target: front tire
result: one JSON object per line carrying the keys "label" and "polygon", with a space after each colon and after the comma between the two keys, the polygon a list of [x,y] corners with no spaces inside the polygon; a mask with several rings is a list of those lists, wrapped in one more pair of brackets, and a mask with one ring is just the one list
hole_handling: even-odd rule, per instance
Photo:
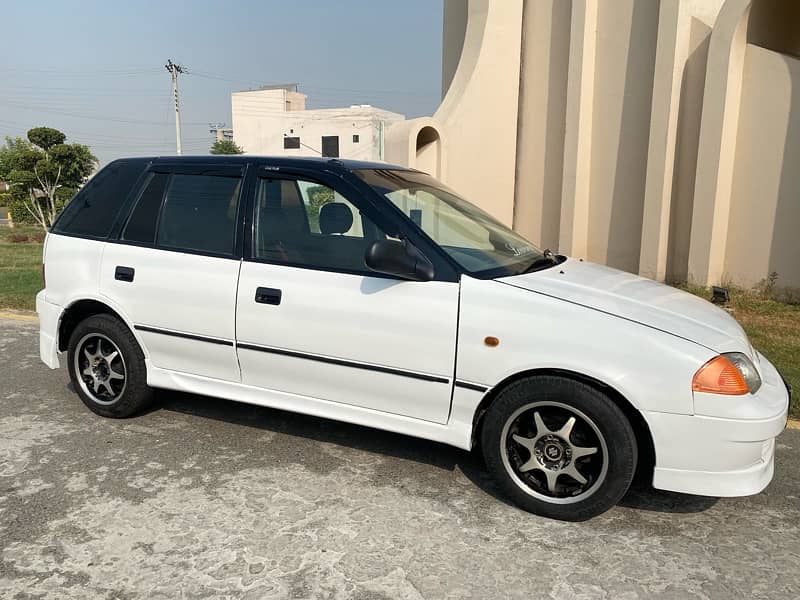
{"label": "front tire", "polygon": [[601,514],[616,504],[628,490],[636,470],[637,448],[635,435],[625,415],[609,397],[584,383],[555,376],[539,376],[517,380],[500,392],[485,416],[481,436],[481,445],[487,466],[504,493],[523,509],[542,516],[569,521],[582,521]]}
{"label": "front tire", "polygon": [[125,418],[142,411],[152,401],[152,390],[147,386],[144,356],[136,340],[124,323],[109,314],[98,314],[90,317],[78,324],[70,337],[68,348],[68,367],[72,384],[84,404],[98,415],[113,418]]}

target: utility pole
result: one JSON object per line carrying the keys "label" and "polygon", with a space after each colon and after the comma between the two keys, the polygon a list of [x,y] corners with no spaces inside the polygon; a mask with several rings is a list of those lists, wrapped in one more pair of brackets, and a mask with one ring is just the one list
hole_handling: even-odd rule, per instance
{"label": "utility pole", "polygon": [[172,90],[174,99],[175,111],[176,141],[176,148],[178,156],[182,154],[181,139],[180,108],[179,104],[178,87],[177,81],[178,79],[178,74],[182,74],[186,72],[183,66],[173,63],[170,58],[165,66],[166,69],[170,72],[172,81]]}

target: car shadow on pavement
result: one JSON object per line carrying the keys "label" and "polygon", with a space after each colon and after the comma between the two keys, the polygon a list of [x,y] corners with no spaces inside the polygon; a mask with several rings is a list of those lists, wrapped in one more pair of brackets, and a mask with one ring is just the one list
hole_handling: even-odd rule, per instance
{"label": "car shadow on pavement", "polygon": [[691,495],[655,489],[647,483],[635,481],[627,493],[619,503],[618,506],[652,512],[680,514],[700,513],[712,508],[720,498],[712,497]]}
{"label": "car shadow on pavement", "polygon": [[[388,457],[411,461],[448,471],[460,470],[469,480],[485,493],[505,504],[514,506],[498,489],[487,471],[479,451],[469,452],[437,442],[371,428],[298,413],[178,392],[158,390],[157,400],[147,412],[167,411],[254,428],[302,439],[334,444]],[[650,512],[684,514],[704,512],[713,506],[719,499],[657,490],[638,478],[618,506]]]}

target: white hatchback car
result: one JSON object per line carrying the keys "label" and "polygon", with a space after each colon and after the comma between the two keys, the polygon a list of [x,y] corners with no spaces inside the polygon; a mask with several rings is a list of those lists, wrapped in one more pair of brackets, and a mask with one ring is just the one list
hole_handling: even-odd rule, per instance
{"label": "white hatchback car", "polygon": [[166,388],[311,414],[434,440],[469,450],[479,446],[499,487],[522,508],[551,517],[578,521],[606,511],[626,493],[638,465],[659,489],[721,497],[759,493],[773,477],[775,438],[785,426],[790,391],[772,364],[752,348],[743,330],[726,312],[687,293],[617,270],[542,251],[424,173],[387,165],[320,159],[243,157],[124,159],[103,168],[67,206],[46,239],[44,255],[45,289],[37,296],[42,361],[56,369],[64,352],[75,390],[91,411],[107,417],[126,417],[140,411],[151,399],[151,388]]}

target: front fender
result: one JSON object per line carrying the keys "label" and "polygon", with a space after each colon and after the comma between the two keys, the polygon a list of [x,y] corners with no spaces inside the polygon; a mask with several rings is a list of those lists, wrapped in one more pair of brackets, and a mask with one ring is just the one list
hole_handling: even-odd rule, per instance
{"label": "front fender", "polygon": [[[692,378],[697,369],[714,356],[713,351],[693,342],[613,315],[493,281],[462,277],[461,301],[456,372],[457,379],[477,383],[492,388],[516,374],[534,370],[560,370],[573,372],[596,380],[616,390],[638,410],[682,414],[693,414]],[[483,341],[489,335],[501,340],[496,347],[487,346]]]}

